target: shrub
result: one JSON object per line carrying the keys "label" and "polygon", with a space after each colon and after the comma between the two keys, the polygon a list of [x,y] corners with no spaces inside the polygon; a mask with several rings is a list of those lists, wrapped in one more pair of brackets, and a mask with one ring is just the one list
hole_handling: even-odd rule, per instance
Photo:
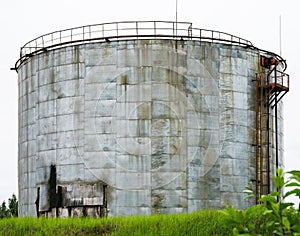
{"label": "shrub", "polygon": [[[283,170],[279,169],[278,168],[276,176],[272,176],[276,190],[269,194],[262,196],[258,201],[264,204],[255,206],[243,211],[236,210],[230,206],[225,211],[221,211],[225,216],[226,222],[233,227],[233,235],[289,235],[300,236],[300,212],[294,208],[294,203],[289,202],[285,202],[286,198],[291,195],[295,195],[300,199],[300,171],[294,171],[286,172],[291,175],[285,182]],[[246,191],[250,196],[254,195],[251,189],[251,182],[250,187],[246,186]],[[283,188],[289,188],[291,187],[295,188],[293,190],[283,193]],[[254,224],[250,219],[254,218],[258,217]]]}

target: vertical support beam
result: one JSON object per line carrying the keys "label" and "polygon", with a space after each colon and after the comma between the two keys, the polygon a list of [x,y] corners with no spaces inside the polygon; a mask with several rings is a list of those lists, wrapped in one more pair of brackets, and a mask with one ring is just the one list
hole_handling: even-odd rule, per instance
{"label": "vertical support beam", "polygon": [[279,159],[278,142],[278,117],[277,100],[277,92],[275,95],[275,147],[276,153],[275,151],[276,161],[276,170],[278,169],[279,165]]}
{"label": "vertical support beam", "polygon": [[266,137],[266,156],[267,160],[266,165],[266,185],[265,183],[266,191],[265,190],[263,194],[269,194],[270,192],[270,168],[271,164],[270,157],[270,113],[269,94],[267,90],[265,97],[266,96],[265,104],[266,108],[265,113],[266,111]]}
{"label": "vertical support beam", "polygon": [[[275,107],[275,153],[276,171],[278,168],[279,164],[278,143],[278,112],[277,105],[278,101],[277,96],[278,95],[276,91],[275,93],[274,103]],[[277,86],[277,64],[275,64],[274,68],[275,86]]]}

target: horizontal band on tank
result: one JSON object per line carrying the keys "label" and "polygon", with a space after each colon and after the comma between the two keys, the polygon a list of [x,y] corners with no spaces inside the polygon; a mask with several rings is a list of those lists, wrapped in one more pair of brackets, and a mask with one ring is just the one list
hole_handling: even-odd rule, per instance
{"label": "horizontal band on tank", "polygon": [[285,61],[279,55],[254,47],[250,41],[224,32],[206,29],[194,28],[190,22],[157,21],[124,21],[122,22],[115,22],[89,25],[62,30],[57,31],[40,36],[26,43],[20,50],[20,57],[12,69],[17,71],[20,65],[29,58],[37,54],[45,52],[52,49],[66,47],[64,46],[77,45],[86,42],[107,42],[123,40],[154,39],[192,40],[197,40],[205,42],[220,43],[248,47],[275,56],[283,65],[284,71],[286,67]]}

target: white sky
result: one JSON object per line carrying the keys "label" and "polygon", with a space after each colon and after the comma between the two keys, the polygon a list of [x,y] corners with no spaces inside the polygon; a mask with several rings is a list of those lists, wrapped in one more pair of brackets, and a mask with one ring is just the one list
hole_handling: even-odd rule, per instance
{"label": "white sky", "polygon": [[[17,193],[17,161],[18,123],[17,100],[18,96],[16,71],[9,71],[18,58],[20,47],[37,36],[57,30],[92,24],[130,20],[158,20],[175,21],[176,0],[101,0],[86,0],[82,1],[70,0],[53,0],[49,1],[33,0],[3,0],[0,4],[0,27],[1,31],[0,44],[0,103],[1,107],[0,126],[0,202],[9,198],[13,193]],[[286,72],[290,74],[291,90],[284,98],[285,153],[286,170],[300,169],[300,141],[298,132],[300,131],[300,121],[298,121],[300,96],[299,92],[300,84],[300,61],[299,57],[300,49],[300,18],[298,1],[294,0],[281,1],[277,0],[208,0],[204,1],[198,0],[178,0],[178,21],[185,21],[192,22],[194,27],[223,31],[249,40],[256,46],[279,54],[279,16],[282,15],[282,55],[287,60],[288,68]]]}

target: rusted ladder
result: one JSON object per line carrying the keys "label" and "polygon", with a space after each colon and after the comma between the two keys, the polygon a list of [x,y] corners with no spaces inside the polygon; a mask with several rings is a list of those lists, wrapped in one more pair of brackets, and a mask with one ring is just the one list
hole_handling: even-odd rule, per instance
{"label": "rusted ladder", "polygon": [[274,113],[275,139],[275,143],[272,144],[275,148],[275,162],[276,168],[278,168],[279,144],[278,146],[277,104],[289,90],[289,75],[279,71],[277,67],[280,63],[275,57],[268,58],[261,55],[261,66],[264,67],[263,72],[256,75],[256,148],[256,202],[258,203],[259,198],[263,195],[270,193],[271,189],[270,182],[271,170],[271,136],[271,130],[270,109]]}
{"label": "rusted ladder", "polygon": [[269,134],[270,136],[269,107],[268,98],[269,96],[265,88],[266,80],[265,75],[261,73],[256,75],[256,203],[261,196],[270,192],[270,139]]}

